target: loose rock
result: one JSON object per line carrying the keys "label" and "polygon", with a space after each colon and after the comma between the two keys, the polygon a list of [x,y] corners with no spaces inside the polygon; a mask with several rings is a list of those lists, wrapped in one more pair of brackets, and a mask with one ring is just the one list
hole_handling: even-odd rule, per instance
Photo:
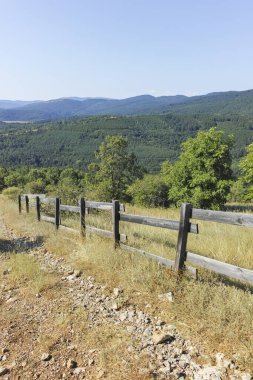
{"label": "loose rock", "polygon": [[173,336],[168,334],[160,333],[155,332],[153,335],[153,343],[156,345],[160,344],[174,340],[174,337]]}
{"label": "loose rock", "polygon": [[0,368],[0,376],[3,376],[11,372],[10,371],[8,368],[7,368]]}
{"label": "loose rock", "polygon": [[70,358],[67,362],[67,368],[71,368],[70,369],[78,367],[77,366],[77,362],[75,360],[71,359]]}
{"label": "loose rock", "polygon": [[41,357],[41,360],[44,361],[49,361],[52,357],[52,355],[48,353],[43,353]]}

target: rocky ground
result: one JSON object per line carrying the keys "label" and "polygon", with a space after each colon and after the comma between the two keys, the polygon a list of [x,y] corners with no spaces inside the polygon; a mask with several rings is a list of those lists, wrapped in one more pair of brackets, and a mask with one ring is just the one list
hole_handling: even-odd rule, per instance
{"label": "rocky ground", "polygon": [[[182,336],[175,326],[166,324],[160,318],[149,314],[149,304],[146,305],[145,310],[140,310],[135,304],[129,304],[123,289],[117,288],[111,290],[94,279],[72,268],[61,258],[56,258],[41,245],[37,245],[26,239],[19,239],[1,222],[1,232],[7,238],[0,243],[0,260],[5,263],[8,259],[7,250],[13,250],[13,242],[19,241],[19,249],[35,258],[45,273],[51,273],[57,277],[57,284],[43,292],[27,295],[22,286],[14,288],[10,286],[9,277],[13,268],[2,269],[0,287],[0,321],[1,325],[0,338],[0,378],[6,379],[91,379],[187,379],[204,380],[235,379],[248,380],[253,379],[249,373],[242,373],[237,366],[235,358],[226,359],[222,353],[217,353],[212,360],[201,353],[201,348],[196,347]],[[160,295],[168,302],[173,302],[173,294]]]}

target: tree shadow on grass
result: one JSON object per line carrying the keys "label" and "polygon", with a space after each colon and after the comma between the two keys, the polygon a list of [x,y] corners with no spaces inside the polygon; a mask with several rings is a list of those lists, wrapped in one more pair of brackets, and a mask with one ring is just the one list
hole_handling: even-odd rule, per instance
{"label": "tree shadow on grass", "polygon": [[0,240],[0,254],[7,253],[19,253],[28,252],[34,249],[42,246],[43,242],[43,237],[39,235],[36,239],[32,240],[27,239],[23,238],[17,238],[10,240]]}

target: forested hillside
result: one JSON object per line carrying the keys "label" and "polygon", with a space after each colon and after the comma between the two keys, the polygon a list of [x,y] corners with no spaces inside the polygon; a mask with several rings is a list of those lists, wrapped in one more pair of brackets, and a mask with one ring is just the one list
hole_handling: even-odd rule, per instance
{"label": "forested hillside", "polygon": [[122,99],[90,98],[67,98],[55,99],[47,101],[22,102],[0,101],[0,120],[9,121],[49,121],[64,118],[100,115],[125,115],[158,114],[171,112],[175,113],[189,113],[194,114],[198,113],[219,114],[232,116],[236,114],[240,115],[253,116],[253,90],[235,91],[211,93],[206,95],[188,97],[183,95],[154,97],[150,95],[143,95]]}
{"label": "forested hillside", "polygon": [[1,153],[0,164],[7,166],[35,165],[43,167],[54,166],[60,167],[71,166],[85,169],[88,163],[94,159],[94,152],[99,146],[106,135],[120,135],[128,138],[129,144],[129,150],[134,152],[142,165],[151,171],[159,171],[160,163],[166,160],[174,161],[178,157],[181,143],[189,137],[195,136],[198,130],[206,130],[213,126],[223,130],[228,134],[234,134],[234,146],[232,152],[234,163],[245,154],[245,147],[252,142],[253,117],[245,116],[217,116],[206,114],[166,114],[162,115],[122,116],[100,116],[85,118],[75,118],[46,123],[16,124],[9,125],[4,123],[0,124],[0,149]]}

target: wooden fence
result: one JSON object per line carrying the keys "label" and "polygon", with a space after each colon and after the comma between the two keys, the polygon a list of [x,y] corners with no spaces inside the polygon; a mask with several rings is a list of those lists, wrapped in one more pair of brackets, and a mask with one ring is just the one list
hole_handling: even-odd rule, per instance
{"label": "wooden fence", "polygon": [[[81,236],[85,236],[86,232],[97,234],[104,237],[111,238],[115,249],[119,247],[124,250],[133,253],[142,255],[157,262],[161,265],[180,273],[185,271],[196,278],[197,272],[197,268],[190,266],[192,264],[238,280],[248,282],[253,284],[253,271],[203,256],[187,251],[187,242],[189,233],[199,234],[198,224],[191,221],[191,219],[207,221],[253,228],[253,215],[238,213],[207,210],[192,208],[191,204],[185,203],[181,204],[180,221],[136,215],[126,214],[124,205],[117,200],[110,202],[100,202],[88,201],[83,198],[80,199],[78,206],[63,205],[59,198],[48,198],[44,195],[30,194],[26,194],[18,197],[19,214],[22,212],[22,202],[24,202],[26,213],[29,213],[29,207],[35,207],[38,221],[42,220],[54,224],[56,229],[62,228],[72,232],[79,233],[79,231],[68,227],[61,224],[61,211],[67,211],[79,214],[80,222],[80,230]],[[175,260],[171,260],[140,249],[132,247],[126,244],[127,236],[120,233],[120,222],[125,222],[134,223],[177,231],[178,233],[176,255]],[[112,231],[104,230],[87,225],[85,221],[85,215],[89,209],[94,209],[112,211]],[[45,215],[41,215],[41,203],[54,205],[54,217],[50,217]]]}

